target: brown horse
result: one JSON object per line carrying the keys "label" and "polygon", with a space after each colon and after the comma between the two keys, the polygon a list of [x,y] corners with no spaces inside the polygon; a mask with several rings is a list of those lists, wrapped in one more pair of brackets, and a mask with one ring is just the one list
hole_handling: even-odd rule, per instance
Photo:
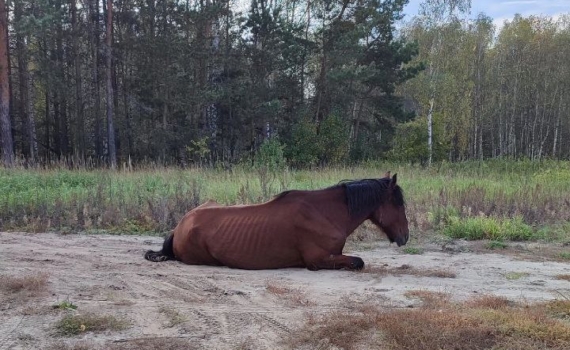
{"label": "brown horse", "polygon": [[361,258],[343,255],[342,251],[348,236],[361,224],[368,219],[385,232],[390,242],[396,242],[398,246],[405,245],[409,237],[409,233],[402,190],[396,183],[397,175],[390,177],[389,171],[384,178],[347,181],[325,189],[309,191],[292,190],[281,193],[266,203],[255,205],[222,206],[212,200],[188,212],[169,236],[165,240],[160,252],[148,251],[145,255],[145,259],[156,262],[174,259],[193,265],[223,265],[234,268],[249,269],[268,269],[292,267],[305,267],[310,270],[327,269],[361,269],[365,265]]}

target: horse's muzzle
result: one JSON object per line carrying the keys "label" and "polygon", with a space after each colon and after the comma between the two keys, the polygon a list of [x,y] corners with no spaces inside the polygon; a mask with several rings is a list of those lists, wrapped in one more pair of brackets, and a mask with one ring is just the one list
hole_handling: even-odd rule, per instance
{"label": "horse's muzzle", "polygon": [[409,232],[405,234],[407,235],[401,235],[399,236],[394,240],[398,246],[398,247],[402,246],[406,244],[409,238]]}

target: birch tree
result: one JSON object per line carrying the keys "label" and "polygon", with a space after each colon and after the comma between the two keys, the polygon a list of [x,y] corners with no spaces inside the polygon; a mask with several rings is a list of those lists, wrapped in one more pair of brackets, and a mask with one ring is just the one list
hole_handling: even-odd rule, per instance
{"label": "birch tree", "polygon": [[[425,0],[421,5],[420,15],[427,28],[434,28],[450,20],[459,14],[464,14],[470,12],[471,0]],[[436,95],[436,80],[441,68],[436,60],[430,59],[428,66],[428,72],[430,79],[430,90],[429,107],[427,115],[428,143],[428,165],[431,165],[433,160],[433,114]],[[430,46],[430,57],[435,57],[440,53],[442,41],[446,39],[437,31]]]}

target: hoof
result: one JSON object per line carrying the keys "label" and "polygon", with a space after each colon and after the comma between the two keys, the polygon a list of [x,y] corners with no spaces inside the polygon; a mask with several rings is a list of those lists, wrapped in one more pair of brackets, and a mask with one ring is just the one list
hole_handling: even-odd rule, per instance
{"label": "hoof", "polygon": [[351,268],[355,270],[360,270],[364,268],[364,262],[361,258],[357,257],[353,257],[352,260],[351,264]]}

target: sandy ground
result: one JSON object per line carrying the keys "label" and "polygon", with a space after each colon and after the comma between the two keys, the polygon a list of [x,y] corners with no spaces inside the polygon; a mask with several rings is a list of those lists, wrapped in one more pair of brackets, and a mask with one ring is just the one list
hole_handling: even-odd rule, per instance
{"label": "sandy ground", "polygon": [[[378,304],[384,307],[414,307],[419,301],[407,298],[404,293],[411,290],[426,290],[450,293],[456,299],[464,299],[483,294],[501,295],[516,301],[537,301],[570,296],[570,281],[555,279],[556,274],[570,274],[570,263],[529,260],[506,255],[465,252],[450,252],[436,245],[428,246],[422,255],[410,255],[384,241],[377,243],[375,250],[355,251],[351,253],[362,257],[369,268],[368,272],[334,271],[313,272],[303,269],[252,271],[236,270],[223,267],[190,266],[177,262],[150,263],[142,257],[147,249],[160,249],[162,238],[129,236],[0,233],[0,278],[47,273],[50,281],[37,295],[31,296],[0,292],[0,349],[40,349],[48,347],[58,348],[79,343],[89,348],[127,348],[153,340],[186,342],[195,348],[214,349],[276,349],[284,347],[282,340],[294,336],[294,329],[301,326],[308,315],[326,313],[335,310],[350,310],[370,304]],[[78,306],[74,313],[91,312],[103,315],[113,315],[128,323],[128,328],[119,331],[87,332],[71,337],[59,336],[54,326],[68,311],[56,310],[51,306],[66,300]],[[433,269],[456,273],[456,278],[425,277],[403,273],[378,273],[382,269],[396,268],[406,264],[418,271]]]}

